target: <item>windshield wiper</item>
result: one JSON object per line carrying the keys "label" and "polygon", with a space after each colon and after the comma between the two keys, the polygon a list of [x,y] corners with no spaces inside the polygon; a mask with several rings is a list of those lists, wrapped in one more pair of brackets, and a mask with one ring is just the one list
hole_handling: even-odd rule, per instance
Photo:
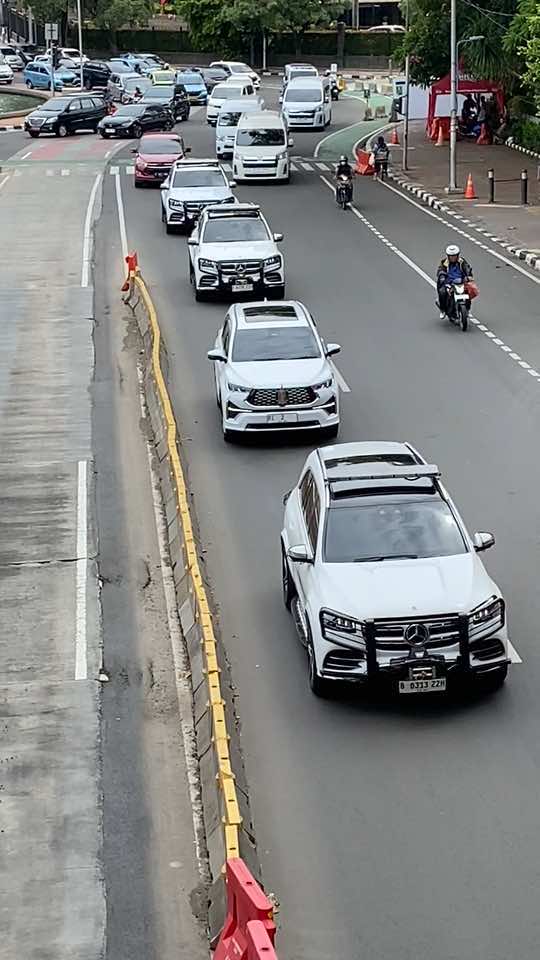
{"label": "windshield wiper", "polygon": [[375,556],[363,557],[354,558],[353,562],[378,562],[390,560],[411,559],[418,559],[418,554],[401,554],[399,555],[379,555]]}

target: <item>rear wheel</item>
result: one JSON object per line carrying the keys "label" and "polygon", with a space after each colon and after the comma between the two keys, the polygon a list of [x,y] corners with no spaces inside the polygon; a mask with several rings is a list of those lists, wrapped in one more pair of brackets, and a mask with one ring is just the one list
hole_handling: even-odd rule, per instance
{"label": "rear wheel", "polygon": [[482,688],[487,692],[495,692],[503,686],[507,677],[508,671],[508,666],[506,663],[504,666],[488,674],[483,678],[480,681]]}
{"label": "rear wheel", "polygon": [[467,331],[468,325],[468,308],[466,304],[461,301],[458,306],[458,311],[461,327],[463,332]]}

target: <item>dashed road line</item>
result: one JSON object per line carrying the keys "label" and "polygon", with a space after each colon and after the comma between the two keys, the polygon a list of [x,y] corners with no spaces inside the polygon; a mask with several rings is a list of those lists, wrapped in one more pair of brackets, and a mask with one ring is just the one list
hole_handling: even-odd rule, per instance
{"label": "dashed road line", "polygon": [[[436,290],[436,282],[417,264],[386,237],[366,218],[364,214],[353,205],[350,209],[355,216],[372,232],[374,236],[413,270],[427,283]],[[470,322],[475,325],[478,330],[485,335],[487,340],[494,344],[518,366],[539,383],[540,375],[536,369],[526,361],[483,323],[470,314]],[[334,193],[334,185],[325,177],[321,175],[320,180]],[[531,279],[535,282],[540,283],[540,278],[536,278],[523,271]],[[509,265],[519,270],[519,266],[508,261]],[[494,252],[497,257],[505,258]]]}

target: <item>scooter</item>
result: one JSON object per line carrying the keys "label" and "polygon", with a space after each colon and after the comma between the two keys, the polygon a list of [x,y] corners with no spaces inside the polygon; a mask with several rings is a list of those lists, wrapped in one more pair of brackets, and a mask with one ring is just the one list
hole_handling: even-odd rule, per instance
{"label": "scooter", "polygon": [[343,174],[341,174],[337,177],[336,188],[336,203],[345,211],[352,199],[352,183],[351,179]]}
{"label": "scooter", "polygon": [[463,332],[467,331],[469,317],[471,306],[471,298],[466,283],[460,283],[454,282],[447,287],[450,303],[446,314],[449,321],[454,324],[461,327]]}

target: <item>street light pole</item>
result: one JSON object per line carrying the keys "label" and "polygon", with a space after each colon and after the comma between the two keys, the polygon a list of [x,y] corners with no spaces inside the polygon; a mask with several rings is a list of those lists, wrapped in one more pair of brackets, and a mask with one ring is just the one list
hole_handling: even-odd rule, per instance
{"label": "street light pole", "polygon": [[82,35],[82,23],[81,4],[81,0],[77,0],[78,31],[78,39],[80,63],[80,89],[83,90],[84,89],[83,66],[83,58]]}
{"label": "street light pole", "polygon": [[[402,161],[402,170],[408,171],[408,151],[409,129],[409,102],[410,80],[410,55],[407,51],[405,65],[405,104],[404,125],[403,138]],[[408,33],[409,27],[409,0],[407,0],[406,7],[406,30]]]}
{"label": "street light pole", "polygon": [[450,128],[450,161],[449,192],[457,191],[456,174],[457,119],[457,100],[459,57],[459,49],[461,45],[484,40],[484,35],[475,35],[456,42],[456,0],[452,0],[451,5],[451,105]]}

